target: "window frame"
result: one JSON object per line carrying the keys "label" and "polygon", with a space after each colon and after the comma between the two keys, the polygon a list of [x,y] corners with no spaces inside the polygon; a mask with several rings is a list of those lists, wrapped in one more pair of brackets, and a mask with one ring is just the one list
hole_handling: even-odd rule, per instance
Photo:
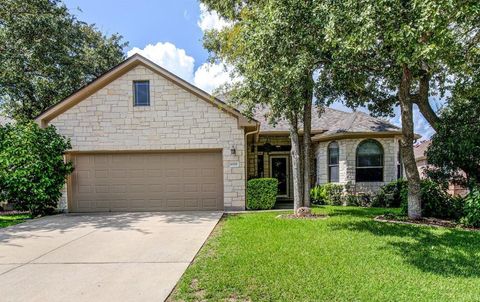
{"label": "window frame", "polygon": [[[360,142],[357,146],[355,154],[356,163],[355,168],[355,181],[358,182],[384,182],[384,178],[385,158],[385,152],[382,144],[378,141],[374,139],[365,139]],[[359,166],[359,150],[362,145],[369,142],[372,142],[377,145],[377,146],[381,152],[381,161],[382,165],[380,166]],[[358,180],[358,174],[359,176],[358,170],[360,169],[381,169],[381,179],[379,180]]]}
{"label": "window frame", "polygon": [[[328,182],[335,182],[335,183],[339,182],[339,163],[340,147],[337,141],[333,141],[329,143],[327,147],[327,166]],[[334,149],[330,147],[334,144],[336,145],[337,153],[337,163],[335,164],[331,164],[331,149]],[[334,167],[337,167],[338,169],[338,174],[337,172],[338,178],[338,179],[334,181],[332,181],[331,169]]]}
{"label": "window frame", "polygon": [[[136,107],[147,107],[151,105],[150,96],[150,81],[148,80],[134,80],[132,84],[133,88],[133,106]],[[148,102],[146,104],[142,103],[138,103],[137,98],[137,84],[142,84],[146,83],[147,85],[147,100]]]}

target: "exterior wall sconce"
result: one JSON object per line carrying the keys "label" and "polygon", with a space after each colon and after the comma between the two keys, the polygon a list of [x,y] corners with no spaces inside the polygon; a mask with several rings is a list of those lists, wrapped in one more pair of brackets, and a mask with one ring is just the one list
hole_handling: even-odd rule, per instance
{"label": "exterior wall sconce", "polygon": [[232,145],[231,149],[230,152],[231,150],[231,155],[236,155],[236,149],[234,145]]}

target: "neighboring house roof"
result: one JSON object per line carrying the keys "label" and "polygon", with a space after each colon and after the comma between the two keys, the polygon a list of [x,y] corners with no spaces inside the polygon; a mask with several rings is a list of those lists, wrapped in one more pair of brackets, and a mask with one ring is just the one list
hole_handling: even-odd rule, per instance
{"label": "neighboring house roof", "polygon": [[[335,137],[359,135],[366,136],[370,134],[379,136],[383,134],[387,135],[400,134],[402,129],[382,119],[373,117],[363,112],[346,112],[327,107],[323,107],[323,113],[320,107],[314,106],[312,109],[312,128],[313,140],[317,140],[330,139]],[[289,128],[288,122],[283,119],[272,125],[268,123],[268,116],[269,110],[265,107],[261,107],[256,110],[254,114],[255,119],[261,123],[260,132],[265,134],[283,132],[288,132]]]}
{"label": "neighboring house roof", "polygon": [[414,146],[414,153],[416,161],[422,160],[426,158],[425,152],[426,152],[431,143],[430,139],[419,143]]}
{"label": "neighboring house roof", "polygon": [[42,127],[57,116],[74,106],[111,82],[137,66],[142,65],[146,67],[200,98],[216,106],[220,109],[238,118],[239,125],[243,127],[257,127],[258,122],[247,118],[241,112],[195,86],[182,79],[139,54],[135,54],[103,74],[93,81],[75,92],[71,95],[58,103],[48,108],[35,119]]}

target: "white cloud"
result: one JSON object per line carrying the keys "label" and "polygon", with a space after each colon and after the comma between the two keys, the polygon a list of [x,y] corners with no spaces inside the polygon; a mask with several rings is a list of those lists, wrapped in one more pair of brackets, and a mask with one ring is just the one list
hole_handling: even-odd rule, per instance
{"label": "white cloud", "polygon": [[223,64],[217,64],[205,63],[196,70],[194,77],[194,85],[210,93],[211,93],[217,88],[226,83],[231,81],[230,74],[230,70],[224,68]]}
{"label": "white cloud", "polygon": [[186,54],[184,49],[177,48],[174,44],[167,42],[163,43],[159,41],[156,45],[149,44],[142,49],[135,47],[126,53],[128,57],[129,57],[136,53],[137,53],[151,60],[157,64],[185,80],[191,82],[193,81],[194,58]]}
{"label": "white cloud", "polygon": [[167,42],[163,43],[159,41],[156,45],[149,44],[142,49],[135,47],[126,53],[128,57],[129,57],[137,53],[151,60],[157,64],[185,80],[204,90],[209,93],[212,93],[215,89],[229,81],[230,81],[229,71],[224,68],[222,64],[203,63],[194,73],[194,58],[188,55],[184,49],[177,48],[174,44]]}
{"label": "white cloud", "polygon": [[197,24],[201,29],[204,32],[208,30],[214,29],[219,30],[226,26],[230,25],[230,23],[226,20],[222,18],[214,11],[208,11],[207,7],[202,3],[200,3],[200,18],[197,23]]}

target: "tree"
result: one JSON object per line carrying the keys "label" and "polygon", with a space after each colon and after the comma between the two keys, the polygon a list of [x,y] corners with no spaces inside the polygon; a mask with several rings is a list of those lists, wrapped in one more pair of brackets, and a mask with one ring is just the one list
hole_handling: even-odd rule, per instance
{"label": "tree", "polygon": [[[230,21],[231,25],[219,31],[211,31],[206,33],[204,44],[211,53],[212,59],[234,66],[234,75],[242,80],[225,87],[230,97],[241,104],[247,114],[251,114],[257,106],[268,106],[270,110],[270,122],[275,123],[279,118],[284,118],[290,123],[291,154],[293,175],[294,209],[309,204],[311,157],[310,119],[313,99],[313,73],[316,69],[316,59],[321,42],[319,26],[322,16],[318,11],[312,9],[313,1],[280,0],[262,1],[215,1],[207,0],[202,2]],[[303,148],[300,148],[299,133],[303,125]],[[303,149],[303,165],[301,158],[301,149]]]}
{"label": "tree", "polygon": [[[442,111],[438,125],[436,134],[433,135],[432,142],[427,151],[428,163],[433,166],[427,172],[432,178],[447,181],[461,182],[464,185],[475,185],[480,187],[480,101],[479,90],[472,89],[460,91],[454,94],[447,108]],[[465,174],[466,178],[459,172],[461,169]]]}
{"label": "tree", "polygon": [[58,102],[120,62],[124,59],[123,48],[127,45],[121,41],[122,37],[116,34],[106,37],[93,26],[86,24],[77,20],[59,0],[3,0],[0,4],[0,104],[8,115],[18,120],[27,120],[31,119],[50,106]]}
{"label": "tree", "polygon": [[0,129],[0,200],[9,202],[23,210],[29,210],[34,216],[50,213],[57,207],[57,203],[61,196],[66,176],[74,170],[72,164],[64,161],[64,153],[71,148],[70,141],[57,133],[53,125],[43,129],[33,122],[24,123],[8,124]]}
{"label": "tree", "polygon": [[332,100],[341,100],[351,107],[365,105],[376,115],[392,115],[394,106],[400,106],[403,137],[401,143],[401,151],[405,166],[409,189],[408,200],[408,215],[412,218],[421,218],[420,180],[413,153],[414,133],[413,106],[416,105],[435,130],[439,120],[428,100],[434,95],[442,96],[449,88],[452,80],[470,76],[474,65],[479,63],[471,61],[477,51],[480,39],[479,26],[479,2],[442,0],[434,1],[403,1],[369,0],[363,1],[345,0],[326,3],[322,0],[316,3],[321,6],[328,6],[329,15],[326,40],[333,52],[332,61],[324,66],[331,71],[322,73],[318,82],[325,89],[317,89],[321,97]]}

